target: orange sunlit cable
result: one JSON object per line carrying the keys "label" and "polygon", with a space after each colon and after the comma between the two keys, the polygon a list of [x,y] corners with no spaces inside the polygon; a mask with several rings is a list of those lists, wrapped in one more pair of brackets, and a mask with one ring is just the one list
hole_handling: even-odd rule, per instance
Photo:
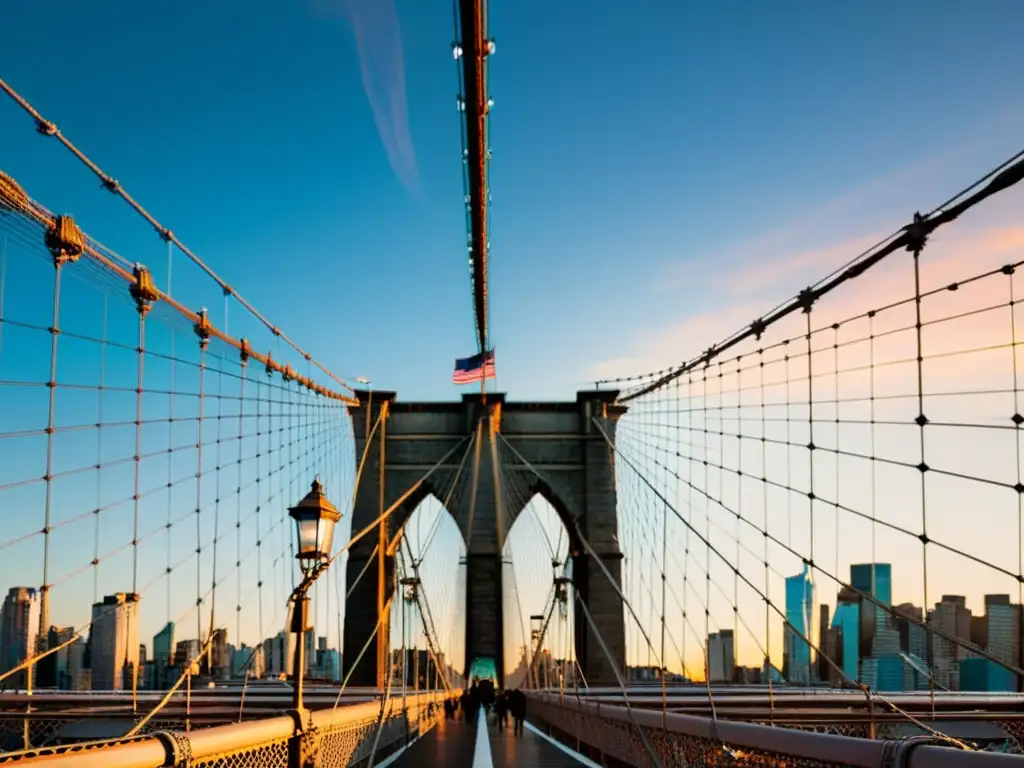
{"label": "orange sunlit cable", "polygon": [[163,225],[126,191],[117,180],[107,174],[59,130],[56,124],[45,119],[32,105],[4,80],[0,78],[0,89],[5,93],[36,121],[38,131],[44,135],[54,137],[99,178],[106,189],[119,196],[152,226],[165,241],[173,244],[211,278],[215,281],[225,294],[232,297],[261,323],[276,336],[280,338],[337,384],[351,392],[353,388],[307,352],[270,321],[225,281],[221,278],[180,240],[171,230]]}

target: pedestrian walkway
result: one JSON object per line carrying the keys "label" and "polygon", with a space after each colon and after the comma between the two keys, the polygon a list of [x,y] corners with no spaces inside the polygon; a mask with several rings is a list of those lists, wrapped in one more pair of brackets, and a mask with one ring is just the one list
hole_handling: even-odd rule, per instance
{"label": "pedestrian walkway", "polygon": [[496,725],[488,725],[481,711],[476,725],[457,720],[442,720],[438,725],[389,764],[389,768],[423,768],[427,766],[443,766],[447,768],[580,768],[583,764],[526,727],[520,736],[513,735],[511,719],[506,730],[498,731]]}
{"label": "pedestrian walkway", "polygon": [[556,747],[528,728],[524,728],[522,734],[518,736],[514,735],[510,720],[509,726],[502,731],[498,731],[492,725],[490,739],[492,763],[493,768],[507,768],[533,766],[541,768],[581,768],[582,764],[570,755]]}
{"label": "pedestrian walkway", "polygon": [[389,768],[423,768],[427,766],[442,766],[456,768],[471,768],[474,764],[474,753],[477,726],[458,720],[443,719],[428,733],[409,747],[391,764]]}

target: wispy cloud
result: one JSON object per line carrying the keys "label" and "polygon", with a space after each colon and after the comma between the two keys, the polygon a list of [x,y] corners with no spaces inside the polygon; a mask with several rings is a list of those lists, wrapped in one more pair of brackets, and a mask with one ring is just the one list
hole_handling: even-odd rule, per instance
{"label": "wispy cloud", "polygon": [[876,243],[895,229],[892,212],[901,210],[907,223],[913,210],[907,207],[907,200],[921,201],[922,206],[940,203],[934,189],[947,189],[951,170],[968,163],[973,170],[978,162],[976,156],[983,143],[972,140],[942,152],[927,156],[809,207],[798,215],[761,231],[727,240],[719,245],[667,265],[658,285],[659,290],[678,290],[706,280],[716,289],[727,294],[747,294],[752,287],[762,286],[761,275],[768,272],[773,277],[799,278],[804,272],[813,280]]}
{"label": "wispy cloud", "polygon": [[[877,238],[855,238],[779,262],[770,262],[754,269],[730,290],[722,292],[723,300],[712,312],[695,315],[660,331],[643,333],[638,339],[632,354],[596,363],[590,373],[597,378],[633,375],[677,364],[696,355],[754,320],[808,283],[838,267]],[[931,291],[1024,257],[1024,228],[1012,226],[971,227],[958,222],[940,231],[927,246],[922,261],[922,291]],[[814,307],[814,326],[819,327],[906,300],[913,292],[908,260],[895,254],[885,262],[841,288]],[[1007,285],[990,278],[956,292],[938,294],[925,302],[925,320],[996,305],[1006,300]],[[986,314],[964,318],[944,326],[941,335],[944,346],[968,348],[971,341],[997,336],[997,324],[1005,329],[1006,318]],[[767,343],[803,333],[801,315],[793,315],[768,334]],[[885,314],[905,324],[914,305],[908,304]],[[979,374],[976,365],[971,374]],[[952,366],[948,373],[958,372]]]}
{"label": "wispy cloud", "polygon": [[338,15],[345,19],[353,33],[359,59],[363,89],[371,107],[380,138],[394,172],[405,187],[416,195],[419,191],[418,164],[409,125],[402,37],[398,15],[394,0],[320,0],[318,6],[321,10]]}

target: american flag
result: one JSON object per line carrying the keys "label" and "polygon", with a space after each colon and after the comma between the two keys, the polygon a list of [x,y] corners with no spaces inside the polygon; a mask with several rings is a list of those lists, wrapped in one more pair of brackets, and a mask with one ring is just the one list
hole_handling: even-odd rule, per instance
{"label": "american flag", "polygon": [[467,358],[456,359],[452,381],[456,384],[464,384],[496,378],[494,355],[494,350],[490,350]]}

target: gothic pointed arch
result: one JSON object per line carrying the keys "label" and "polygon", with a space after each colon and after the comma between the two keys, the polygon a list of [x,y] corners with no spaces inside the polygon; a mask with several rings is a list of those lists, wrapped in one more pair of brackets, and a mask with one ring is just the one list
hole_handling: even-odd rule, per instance
{"label": "gothic pointed arch", "polygon": [[[613,683],[625,660],[623,605],[618,588],[622,555],[618,545],[614,464],[605,434],[614,440],[615,420],[626,410],[615,404],[616,391],[579,391],[574,402],[537,403],[506,401],[504,394],[464,395],[461,402],[398,402],[393,392],[357,392],[358,405],[350,406],[357,457],[363,455],[383,408],[386,415],[360,477],[351,525],[354,532],[368,525],[435,466],[443,465],[437,475],[456,471],[460,452],[471,451],[469,490],[453,501],[450,509],[462,532],[466,545],[465,648],[466,670],[475,658],[492,658],[497,669],[503,671],[502,562],[503,494],[499,446],[515,448],[522,480],[553,507],[570,535],[573,581],[580,600],[587,605],[594,626],[576,619],[576,655],[589,684]],[[386,616],[381,616],[381,595],[394,588],[393,562],[382,569],[365,568],[375,544],[368,536],[351,549],[347,568],[351,579],[364,568],[368,574],[347,600],[343,662],[348,667],[381,625],[386,637]],[[386,525],[391,537],[428,493],[439,496],[437,482],[424,482],[406,498]],[[372,686],[381,683],[387,654],[379,652],[374,660],[370,654],[352,671],[351,684]],[[604,418],[602,430],[594,428],[593,418]],[[603,643],[595,642],[594,632],[599,633]]]}

